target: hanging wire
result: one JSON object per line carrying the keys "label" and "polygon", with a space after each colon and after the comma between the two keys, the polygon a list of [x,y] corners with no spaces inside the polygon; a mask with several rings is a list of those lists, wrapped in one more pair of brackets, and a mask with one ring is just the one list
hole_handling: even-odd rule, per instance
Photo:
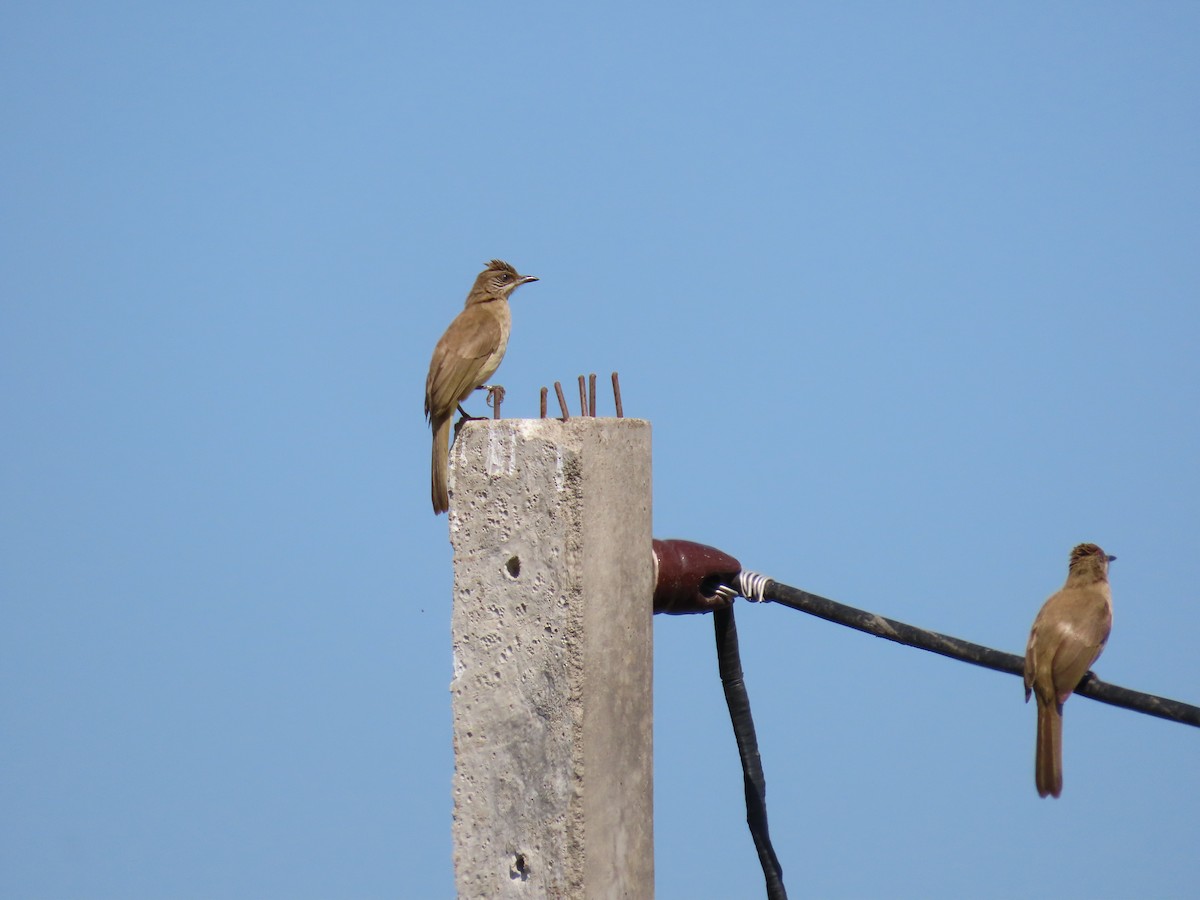
{"label": "hanging wire", "polygon": [[763,870],[768,900],[786,900],[787,895],[783,882],[781,866],[770,841],[766,808],[766,785],[740,659],[738,640],[733,606],[713,612],[719,671],[743,768],[747,822]]}
{"label": "hanging wire", "polygon": [[[718,665],[742,765],[746,804],[746,818],[767,886],[767,900],[787,900],[783,870],[767,829],[767,780],[763,770],[738,647],[738,630],[733,618],[733,599],[739,596],[758,604],[769,601],[892,641],[993,670],[1024,677],[1026,658],[880,616],[778,582],[744,569],[726,583],[715,584],[712,594],[731,603],[713,612]],[[1200,728],[1200,707],[1103,682],[1089,671],[1074,692],[1079,696]]]}
{"label": "hanging wire", "polygon": [[[742,570],[728,582],[714,586],[712,595],[731,602],[729,606],[713,612],[719,670],[743,769],[747,821],[765,877],[768,900],[786,900],[782,869],[770,839],[767,820],[765,779],[741,664],[732,600],[738,596],[757,603],[771,601],[875,636],[987,668],[1023,677],[1025,658],[857,609],[775,581],[757,573]],[[1103,682],[1089,672],[1073,693],[1105,703],[1200,728],[1200,707]]]}

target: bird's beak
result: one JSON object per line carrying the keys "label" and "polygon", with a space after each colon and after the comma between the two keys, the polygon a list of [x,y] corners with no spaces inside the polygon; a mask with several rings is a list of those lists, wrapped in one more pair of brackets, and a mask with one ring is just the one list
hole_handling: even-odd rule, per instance
{"label": "bird's beak", "polygon": [[1110,562],[1114,561],[1118,558],[1117,557],[1110,555],[1108,556],[1107,557],[1107,561]]}
{"label": "bird's beak", "polygon": [[521,277],[521,284],[537,281],[540,279],[536,276],[526,275]]}

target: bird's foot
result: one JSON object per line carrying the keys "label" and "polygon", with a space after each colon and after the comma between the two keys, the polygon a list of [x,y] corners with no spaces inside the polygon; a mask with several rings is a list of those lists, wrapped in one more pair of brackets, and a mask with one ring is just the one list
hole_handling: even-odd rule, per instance
{"label": "bird's foot", "polygon": [[[499,385],[480,385],[476,390],[487,390],[486,404],[493,409],[493,418],[499,419],[500,415],[500,406],[505,396],[505,389]],[[454,426],[454,437],[456,438],[464,423],[468,421],[475,421],[486,420],[488,416],[473,416],[464,409],[461,404],[457,404],[457,411],[461,416]]]}

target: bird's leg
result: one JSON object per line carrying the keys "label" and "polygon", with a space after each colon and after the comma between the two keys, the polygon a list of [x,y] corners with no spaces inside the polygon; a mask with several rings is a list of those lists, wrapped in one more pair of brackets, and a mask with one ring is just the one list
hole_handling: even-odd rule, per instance
{"label": "bird's leg", "polygon": [[[487,391],[487,402],[489,406],[494,406],[496,402],[502,402],[505,395],[505,391],[503,387],[499,385],[493,385],[483,384],[474,389]],[[461,403],[456,406],[461,418],[455,428],[461,428],[462,422],[467,421],[484,420],[489,417],[483,416],[479,417],[473,416],[466,412]]]}
{"label": "bird's leg", "polygon": [[468,421],[472,421],[484,418],[472,416],[464,410],[461,404],[457,404],[457,410],[460,416],[453,426],[451,441],[451,446],[456,441],[463,426]]}
{"label": "bird's leg", "polygon": [[[461,404],[457,404],[457,410],[461,417],[454,423],[451,443],[458,439],[457,438],[464,424],[468,421],[475,421],[486,420],[487,416],[473,416],[466,411]],[[482,385],[478,390],[483,389]]]}

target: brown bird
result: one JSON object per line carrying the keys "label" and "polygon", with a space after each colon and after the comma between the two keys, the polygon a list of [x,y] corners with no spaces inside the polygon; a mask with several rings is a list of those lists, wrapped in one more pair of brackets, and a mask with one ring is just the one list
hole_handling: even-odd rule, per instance
{"label": "brown bird", "polygon": [[511,329],[511,314],[507,299],[516,287],[539,279],[533,276],[522,276],[509,263],[493,259],[480,273],[467,297],[463,311],[454,319],[434,348],[426,383],[425,410],[433,435],[431,480],[433,509],[436,515],[448,511],[447,464],[451,418],[456,408],[469,418],[459,404],[493,375],[504,356]]}
{"label": "brown bird", "polygon": [[1094,544],[1085,542],[1075,547],[1070,555],[1068,576],[1062,589],[1047,600],[1035,618],[1026,650],[1024,670],[1025,699],[1035,694],[1038,710],[1035,772],[1038,795],[1060,797],[1062,787],[1062,755],[1061,738],[1063,705],[1101,653],[1110,633],[1112,622],[1111,590],[1107,578],[1108,563],[1116,559]]}

